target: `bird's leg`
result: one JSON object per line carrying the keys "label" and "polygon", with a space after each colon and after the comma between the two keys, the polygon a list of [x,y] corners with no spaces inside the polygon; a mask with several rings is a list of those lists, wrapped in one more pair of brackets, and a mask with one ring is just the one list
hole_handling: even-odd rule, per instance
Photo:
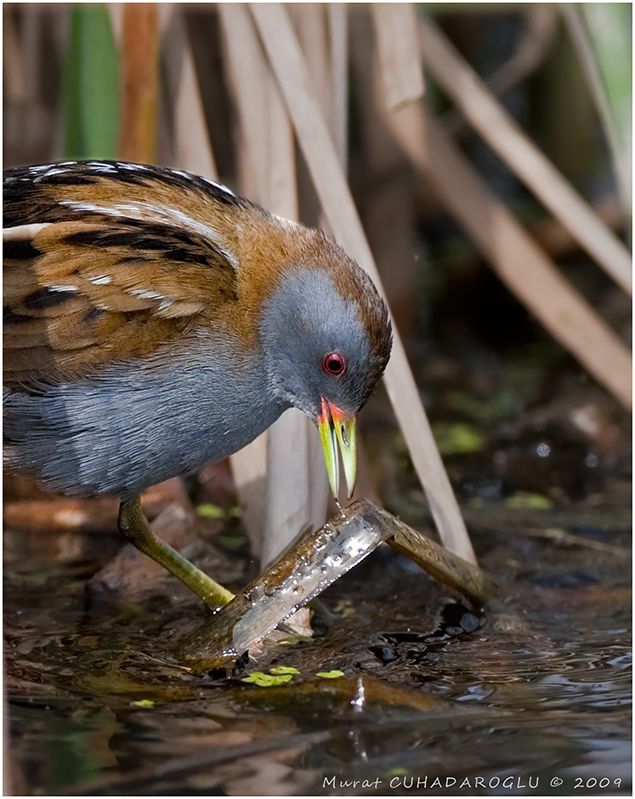
{"label": "bird's leg", "polygon": [[215,608],[226,604],[235,596],[195,566],[172,547],[153,533],[141,509],[139,497],[121,501],[118,522],[120,530],[130,543],[162,566],[179,579],[209,606]]}

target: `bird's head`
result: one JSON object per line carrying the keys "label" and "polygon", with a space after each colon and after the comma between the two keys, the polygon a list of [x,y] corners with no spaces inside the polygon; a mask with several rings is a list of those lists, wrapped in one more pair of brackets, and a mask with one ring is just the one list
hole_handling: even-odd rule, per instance
{"label": "bird's head", "polygon": [[339,493],[339,452],[341,456],[349,498],[353,492],[356,475],[356,418],[383,372],[389,358],[391,346],[391,326],[386,306],[369,277],[334,244],[329,242],[328,251],[331,257],[325,262],[294,265],[284,270],[275,288],[265,301],[261,321],[261,337],[270,389],[281,403],[294,406],[306,413],[318,426],[330,484],[336,499]]}

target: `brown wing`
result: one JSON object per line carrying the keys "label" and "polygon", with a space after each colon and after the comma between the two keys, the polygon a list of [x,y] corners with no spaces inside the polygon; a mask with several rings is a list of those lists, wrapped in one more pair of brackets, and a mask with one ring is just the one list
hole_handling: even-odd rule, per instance
{"label": "brown wing", "polygon": [[145,356],[162,343],[183,335],[192,325],[218,312],[219,307],[236,299],[236,264],[229,241],[218,233],[219,227],[227,231],[227,218],[231,211],[219,197],[223,189],[200,179],[156,168],[98,162],[17,169],[4,174],[4,234],[4,378],[10,384],[74,379],[105,363]]}

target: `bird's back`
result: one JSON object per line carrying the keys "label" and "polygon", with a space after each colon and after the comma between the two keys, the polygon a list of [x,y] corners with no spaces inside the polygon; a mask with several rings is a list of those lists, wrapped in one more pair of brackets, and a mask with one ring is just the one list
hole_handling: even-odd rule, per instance
{"label": "bird's back", "polygon": [[67,163],[12,169],[4,173],[4,384],[25,386],[33,382],[57,382],[74,379],[112,361],[145,357],[160,343],[180,337],[200,314],[211,313],[236,298],[236,265],[217,236],[215,220],[245,202],[214,183],[171,170],[109,162]]}

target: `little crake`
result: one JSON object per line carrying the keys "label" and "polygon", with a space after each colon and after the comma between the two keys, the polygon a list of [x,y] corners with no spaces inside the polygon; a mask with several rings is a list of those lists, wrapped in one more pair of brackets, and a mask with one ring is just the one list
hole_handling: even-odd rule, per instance
{"label": "little crake", "polygon": [[7,465],[38,477],[46,487],[76,495],[113,494],[121,498],[120,527],[129,540],[176,575],[211,606],[225,602],[230,594],[152,534],[139,508],[138,494],[150,485],[231,454],[255,438],[285,410],[296,406],[313,419],[319,430],[332,490],[339,493],[339,449],[349,494],[353,491],[356,469],[355,418],[382,374],[391,350],[391,330],[386,307],[367,275],[325,234],[282,219],[213,182],[176,170],[118,162],[91,161],[58,163],[7,170],[4,177],[4,425]]}

